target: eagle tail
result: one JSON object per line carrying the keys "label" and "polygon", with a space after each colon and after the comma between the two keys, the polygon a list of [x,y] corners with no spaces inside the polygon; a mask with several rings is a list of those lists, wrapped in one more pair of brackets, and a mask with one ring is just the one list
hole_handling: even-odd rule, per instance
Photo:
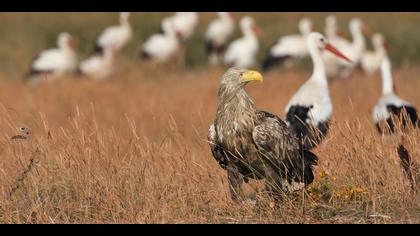
{"label": "eagle tail", "polygon": [[285,173],[287,173],[287,179],[289,183],[295,182],[299,183],[303,183],[307,185],[311,184],[314,180],[313,167],[317,165],[318,158],[315,154],[310,151],[305,149],[301,149],[302,151],[302,155],[288,160],[285,164]]}
{"label": "eagle tail", "polygon": [[316,166],[318,162],[318,158],[315,154],[308,150],[303,150],[303,158],[304,156],[303,163],[303,175],[305,176],[302,176],[303,182],[307,185],[312,183],[314,179],[313,168],[313,166]]}

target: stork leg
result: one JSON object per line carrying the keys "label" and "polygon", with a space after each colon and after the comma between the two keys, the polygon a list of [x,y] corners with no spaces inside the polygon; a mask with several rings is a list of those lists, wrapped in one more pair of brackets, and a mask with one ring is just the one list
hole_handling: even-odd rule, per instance
{"label": "stork leg", "polygon": [[186,51],[187,45],[185,43],[181,43],[180,47],[180,51],[179,53],[180,59],[179,57],[178,63],[180,67],[186,67]]}
{"label": "stork leg", "polygon": [[227,172],[231,197],[234,202],[239,203],[243,195],[242,185],[244,181],[244,177],[239,171],[237,167],[231,164],[230,163],[227,167]]}

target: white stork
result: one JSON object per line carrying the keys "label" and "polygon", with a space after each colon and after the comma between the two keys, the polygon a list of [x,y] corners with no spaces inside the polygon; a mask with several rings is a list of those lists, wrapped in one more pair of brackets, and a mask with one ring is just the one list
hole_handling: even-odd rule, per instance
{"label": "white stork", "polygon": [[75,50],[74,40],[70,34],[65,32],[59,34],[57,41],[58,48],[50,49],[46,50],[42,52],[36,57],[32,63],[31,68],[29,75],[30,81],[37,83],[43,76],[41,75],[46,75],[46,79],[55,79],[67,73],[73,72],[77,67],[77,56]]}
{"label": "white stork", "polygon": [[274,46],[272,46],[262,65],[262,69],[266,71],[273,66],[281,63],[289,59],[298,59],[304,57],[308,55],[308,50],[306,44],[306,38],[309,33],[313,31],[313,25],[311,20],[307,18],[304,18],[300,20],[298,27],[301,34],[283,36],[285,37],[280,38]]}
{"label": "white stork", "polygon": [[331,15],[330,15],[326,17],[325,22],[325,35],[327,39],[331,42],[336,39],[338,35],[337,30],[338,32],[337,20],[335,16]]}
{"label": "white stork", "polygon": [[182,42],[184,42],[191,38],[198,23],[198,13],[194,12],[177,12],[174,16],[170,17],[172,18],[174,27],[177,29],[177,35],[178,39]]}
{"label": "white stork", "polygon": [[173,23],[172,18],[168,17],[162,20],[162,28],[164,32],[163,34],[157,34],[153,35],[144,43],[143,48],[141,55],[141,58],[145,60],[151,59],[157,62],[166,62],[171,58],[176,55],[179,49],[179,42],[177,38],[177,32],[174,27]]}
{"label": "white stork", "polygon": [[343,42],[345,43],[349,41],[341,36],[340,35],[338,31],[338,26],[337,19],[334,15],[330,15],[326,17],[325,22],[325,35],[329,42],[332,44],[337,46],[342,44]]}
{"label": "white stork", "polygon": [[107,46],[104,50],[103,54],[99,55],[100,54],[95,54],[80,63],[78,73],[85,75],[96,80],[103,80],[107,79],[111,77],[114,71],[115,66],[114,65],[114,60],[115,50]]}
{"label": "white stork", "polygon": [[232,66],[244,68],[250,68],[256,64],[256,55],[259,49],[259,45],[257,36],[261,31],[250,16],[246,16],[240,19],[240,27],[243,35],[244,36],[240,38],[233,41],[228,47],[226,52],[224,56],[224,63],[229,66],[232,67]]}
{"label": "white stork", "polygon": [[230,13],[226,12],[217,12],[218,18],[212,21],[209,25],[205,34],[206,51],[207,53],[209,62],[214,65],[219,63],[221,57],[226,47],[229,40],[234,32],[234,21]]}
{"label": "white stork", "polygon": [[131,40],[132,36],[132,30],[129,18],[130,18],[130,12],[121,12],[120,14],[119,25],[111,26],[105,29],[101,34],[97,40],[96,45],[95,52],[103,53],[104,48],[108,47],[112,48],[118,52]]}
{"label": "white stork", "polygon": [[324,49],[335,54],[337,56],[351,62],[350,60],[329,43],[325,37],[322,34],[314,32],[309,34],[307,38],[307,45],[314,67],[313,73],[309,80],[301,86],[297,92],[293,96],[289,102],[285,110],[286,116],[286,121],[288,125],[295,134],[302,142],[305,148],[310,149],[320,143],[327,133],[333,109],[330,97],[324,62],[322,58],[322,52]]}
{"label": "white stork", "polygon": [[[379,132],[384,133],[387,131],[395,132],[395,124],[392,116],[395,115],[397,119],[401,118],[402,124],[404,128],[410,123],[418,127],[420,124],[416,108],[410,103],[402,99],[395,94],[391,68],[391,63],[388,57],[385,57],[381,63],[382,85],[382,96],[377,103],[374,108],[373,113],[373,121],[377,128]],[[388,127],[384,127],[383,125],[385,121]],[[404,109],[407,112],[404,115]]]}
{"label": "white stork", "polygon": [[387,49],[388,47],[385,39],[383,35],[379,33],[377,33],[372,36],[372,43],[374,50],[375,51],[367,51],[362,55],[361,62],[361,66],[364,71],[370,75],[374,74],[374,73],[380,69],[382,62],[387,55]]}
{"label": "white stork", "polygon": [[368,29],[364,23],[358,18],[355,18],[350,21],[349,26],[353,41],[350,42],[342,38],[335,41],[337,48],[346,55],[347,55],[349,59],[353,61],[353,64],[349,64],[344,60],[340,58],[337,58],[327,53],[324,54],[324,58],[326,66],[326,72],[329,77],[334,77],[343,79],[348,77],[353,70],[360,62],[362,56],[365,50],[365,39],[363,35],[363,31],[368,35]]}

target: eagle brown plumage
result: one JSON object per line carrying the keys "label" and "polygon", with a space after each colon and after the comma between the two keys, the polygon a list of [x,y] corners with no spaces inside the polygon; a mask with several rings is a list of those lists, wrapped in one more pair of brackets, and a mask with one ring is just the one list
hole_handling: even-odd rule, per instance
{"label": "eagle brown plumage", "polygon": [[209,129],[208,138],[212,153],[217,162],[227,171],[232,199],[238,201],[241,194],[242,183],[250,178],[257,179],[266,179],[266,188],[278,200],[281,192],[288,192],[287,185],[294,182],[309,184],[314,180],[312,169],[317,162],[317,156],[309,151],[302,148],[297,139],[282,120],[275,115],[264,111],[257,110],[256,106],[244,89],[246,84],[251,81],[262,81],[262,76],[259,72],[236,68],[231,68],[222,77],[219,89],[219,104],[215,120]]}

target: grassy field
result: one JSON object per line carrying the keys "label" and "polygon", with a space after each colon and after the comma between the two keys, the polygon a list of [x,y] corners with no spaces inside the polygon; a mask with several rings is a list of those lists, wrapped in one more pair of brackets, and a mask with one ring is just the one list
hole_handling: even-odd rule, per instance
{"label": "grassy field", "polygon": [[[57,32],[65,29],[78,37],[81,56],[86,55],[92,47],[90,43],[105,25],[113,23],[116,19],[115,14],[85,13],[0,14],[0,75],[0,177],[0,223],[420,223],[420,195],[412,190],[401,169],[396,149],[402,141],[418,164],[420,155],[420,130],[412,130],[404,136],[380,137],[371,121],[371,111],[380,95],[380,75],[369,77],[358,71],[346,81],[331,81],[330,87],[334,108],[333,124],[326,142],[314,151],[320,159],[316,172],[316,179],[307,191],[294,198],[286,199],[280,208],[271,208],[268,200],[262,199],[260,205],[235,204],[230,200],[226,174],[213,159],[206,141],[207,130],[213,120],[217,106],[217,87],[224,68],[204,66],[204,52],[200,52],[200,34],[193,40],[187,55],[190,61],[188,68],[171,67],[162,69],[135,61],[141,42],[148,32],[154,32],[161,15],[138,13],[134,15],[135,25],[142,25],[142,20],[150,20],[150,26],[139,28],[138,37],[117,60],[118,68],[114,80],[99,83],[70,76],[58,81],[33,87],[19,81],[32,57],[40,50],[54,44]],[[383,30],[391,41],[393,60],[403,58],[411,63],[402,63],[393,71],[400,96],[420,107],[420,80],[416,78],[420,71],[416,65],[419,46],[405,45],[420,36],[415,29],[420,14],[361,14],[374,30]],[[267,73],[263,84],[250,84],[247,89],[258,107],[284,117],[284,109],[291,96],[309,76],[309,70],[283,69]],[[271,13],[267,15],[253,14],[266,32],[264,40],[268,44],[283,32],[294,32],[294,24],[302,14],[285,14]],[[10,140],[20,126],[32,128],[30,139],[17,141]],[[245,186],[249,195],[260,188],[262,183],[253,181]],[[321,26],[324,14],[308,14]],[[200,20],[203,25],[213,16],[206,12]],[[342,24],[354,14],[338,16]],[[290,16],[293,26],[282,23]],[[269,22],[274,15],[280,20],[274,24]],[[409,31],[410,37],[401,35]],[[387,23],[396,27],[386,27]]]}

